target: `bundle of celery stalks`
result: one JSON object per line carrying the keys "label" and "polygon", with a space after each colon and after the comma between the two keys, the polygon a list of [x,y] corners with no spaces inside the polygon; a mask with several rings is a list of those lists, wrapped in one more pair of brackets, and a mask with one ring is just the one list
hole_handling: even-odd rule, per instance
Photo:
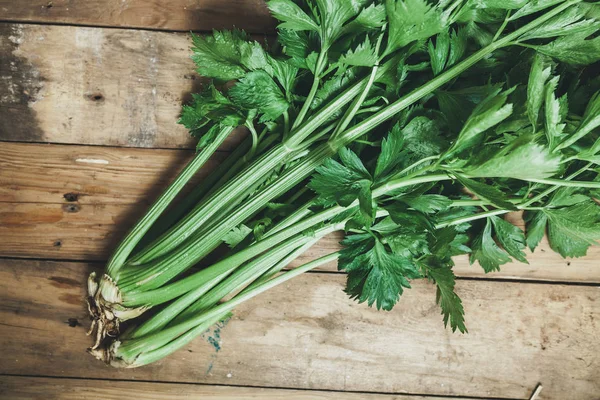
{"label": "bundle of celery stalks", "polygon": [[[581,257],[600,237],[600,168],[600,5],[594,2],[554,0],[270,0],[267,5],[279,24],[277,38],[260,44],[238,30],[193,37],[193,58],[199,74],[211,80],[183,109],[180,122],[198,139],[198,152],[116,249],[102,276],[90,275],[88,302],[95,342],[89,352],[116,367],[136,367],[156,361],[184,346],[229,314],[241,303],[308,270],[336,261],[339,269],[347,273],[346,293],[351,298],[390,311],[414,279],[427,279],[435,286],[444,324],[466,333],[463,307],[455,289],[452,257],[467,254],[488,273],[513,260],[527,262],[525,248],[535,249],[546,232],[552,249],[565,257]],[[238,127],[247,127],[248,135],[209,176],[191,189],[185,185]],[[288,271],[285,267],[325,235],[343,230],[341,249]],[[521,210],[527,225],[525,231],[504,220],[505,213]]]}

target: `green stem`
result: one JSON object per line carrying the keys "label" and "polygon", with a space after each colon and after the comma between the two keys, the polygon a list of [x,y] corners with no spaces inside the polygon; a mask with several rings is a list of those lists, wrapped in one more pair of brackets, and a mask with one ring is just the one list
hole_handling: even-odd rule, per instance
{"label": "green stem", "polygon": [[398,100],[374,115],[360,122],[342,134],[332,142],[332,148],[338,149],[345,146],[380,124],[421,99],[438,89],[446,83],[454,79],[491,53],[498,49],[506,46],[523,34],[549,20],[580,0],[567,2],[557,7],[541,16],[517,30],[501,39],[488,45],[454,66],[448,70],[434,78],[424,85]]}
{"label": "green stem", "polygon": [[302,123],[308,112],[311,106],[320,84],[321,76],[320,77],[327,55],[327,50],[322,50],[319,54],[318,58],[316,62],[313,83],[309,93],[303,105],[292,126],[292,130],[298,127]]}
{"label": "green stem", "polygon": [[198,153],[194,158],[180,173],[164,192],[155,202],[148,211],[137,223],[121,243],[110,259],[107,266],[107,274],[114,276],[124,264],[130,254],[138,243],[147,232],[153,224],[191,178],[208,160],[234,129],[233,127],[224,127],[219,133],[213,142]]}
{"label": "green stem", "polygon": [[197,186],[174,206],[169,208],[153,225],[149,232],[143,238],[138,244],[138,246],[145,246],[149,243],[154,240],[172,226],[195,206],[199,202],[208,195],[213,192],[223,184],[223,178],[233,171],[238,172],[244,165],[241,160],[248,151],[251,145],[251,139],[247,138],[222,162],[218,165],[216,169],[206,176],[202,180]]}
{"label": "green stem", "polygon": [[251,134],[252,140],[252,144],[251,148],[249,152],[249,157],[252,158],[256,150],[259,143],[258,134],[255,129],[252,121],[246,121],[246,126],[250,132]]}
{"label": "green stem", "polygon": [[226,312],[220,315],[216,315],[211,318],[204,321],[161,347],[151,351],[146,351],[134,356],[132,360],[126,362],[128,368],[135,368],[149,364],[159,360],[169,355],[188,344],[195,338],[209,329],[213,325],[220,321],[226,320],[229,316],[229,312]]}
{"label": "green stem", "polygon": [[241,294],[226,302],[215,307],[203,314],[195,316],[180,324],[142,338],[124,342],[118,347],[115,356],[118,358],[127,358],[131,359],[144,352],[149,352],[160,348],[182,334],[208,321],[218,318],[234,309],[235,307],[252,298],[307,271],[322,265],[336,260],[338,256],[337,252],[319,258],[278,276],[253,288],[253,289]]}
{"label": "green stem", "polygon": [[584,181],[568,181],[557,179],[526,179],[526,181],[543,184],[556,186],[569,187],[592,188],[596,189],[600,188],[600,182]]}
{"label": "green stem", "polygon": [[[470,216],[459,218],[441,223],[435,226],[437,228],[441,228],[452,225],[456,225],[491,216],[505,214],[511,212],[511,210],[503,209],[498,209]],[[530,205],[542,199],[563,186],[556,185],[549,188],[525,202],[516,207],[521,210],[528,209]],[[589,163],[589,164],[570,175],[565,179],[569,181],[586,171],[593,163]],[[543,207],[535,207],[535,209],[543,209]]]}
{"label": "green stem", "polygon": [[[362,92],[352,103],[345,113],[335,130],[331,136],[330,140],[334,140],[338,135],[346,129],[359,110],[371,89],[376,77],[379,66],[379,61],[373,67],[366,85]],[[380,33],[375,49],[375,54],[378,55],[381,43],[384,35]]]}
{"label": "green stem", "polygon": [[195,314],[206,311],[228,296],[239,292],[245,288],[250,289],[249,284],[255,285],[256,280],[272,271],[279,271],[286,266],[308,248],[318,241],[322,237],[307,240],[305,244],[298,246],[297,243],[283,244],[269,250],[268,253],[253,260],[243,267],[238,269],[225,280],[215,287],[207,294],[197,298],[196,302],[179,315],[174,318],[170,325],[176,325],[191,317]]}
{"label": "green stem", "polygon": [[[173,249],[180,244],[212,216],[212,209],[228,202],[222,191],[230,187],[234,198],[239,198],[239,192],[232,189],[241,186],[245,186],[241,189],[246,189],[253,183],[253,179],[267,175],[269,171],[275,168],[289,154],[293,151],[293,147],[285,143],[272,149],[239,174],[234,179],[208,199],[194,208],[186,217],[156,240],[147,246],[131,260],[131,264],[143,264],[155,259]],[[296,139],[299,144],[320,126],[329,119],[331,115],[358,96],[368,79],[364,78],[338,96],[322,108],[305,123],[291,134],[291,139]],[[379,68],[377,78],[386,72],[394,66],[393,58]],[[330,148],[324,149],[325,145],[312,151],[316,154],[321,153],[327,154],[323,159],[335,153]],[[304,174],[296,182],[305,178]],[[321,164],[317,160],[317,165]]]}
{"label": "green stem", "polygon": [[[295,241],[301,246],[306,239],[311,238],[302,236],[298,237],[294,236],[322,220],[326,220],[340,212],[341,207],[334,207],[284,230],[277,234],[262,240],[253,245],[190,276],[160,288],[149,290],[143,287],[139,290],[122,291],[123,305],[130,307],[138,305],[157,305],[177,297],[207,282],[232,271],[248,260],[252,258],[285,240]],[[334,224],[319,229],[315,232],[315,236],[321,236],[339,229],[344,225]],[[157,274],[155,279],[163,277],[169,270]]]}

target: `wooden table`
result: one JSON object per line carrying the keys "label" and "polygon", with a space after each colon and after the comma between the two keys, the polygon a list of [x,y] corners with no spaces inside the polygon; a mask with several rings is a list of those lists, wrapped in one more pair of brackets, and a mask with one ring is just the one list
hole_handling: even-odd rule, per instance
{"label": "wooden table", "polygon": [[[202,81],[189,58],[189,32],[237,26],[260,36],[273,34],[274,24],[261,0],[27,0],[0,0],[0,155],[0,398],[102,399],[198,397],[208,399],[339,399],[528,398],[538,383],[545,385],[539,399],[600,399],[600,250],[594,247],[585,259],[563,260],[544,244],[525,264],[507,264],[500,273],[484,275],[478,266],[469,266],[466,259],[457,259],[458,291],[465,305],[469,335],[454,334],[443,327],[432,284],[416,281],[393,312],[378,312],[350,301],[342,291],[344,278],[332,265],[300,277],[241,306],[225,329],[210,332],[164,361],[140,369],[118,370],[103,365],[84,353],[91,340],[84,335],[89,324],[83,304],[85,276],[92,270],[100,270],[111,250],[140,213],[192,155],[193,142],[183,128],[175,124],[181,105]],[[300,262],[336,248],[339,237],[331,236],[312,248]],[[229,142],[202,173],[207,174],[234,144]]]}

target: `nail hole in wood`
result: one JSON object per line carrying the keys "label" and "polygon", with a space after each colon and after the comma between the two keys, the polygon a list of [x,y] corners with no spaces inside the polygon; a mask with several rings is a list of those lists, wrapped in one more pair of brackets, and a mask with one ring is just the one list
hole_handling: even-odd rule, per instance
{"label": "nail hole in wood", "polygon": [[78,193],[70,192],[69,193],[65,193],[63,196],[66,201],[69,202],[74,202],[78,201],[79,197],[79,195]]}
{"label": "nail hole in wood", "polygon": [[68,213],[75,213],[79,211],[80,209],[80,207],[78,205],[74,204],[67,204],[63,205],[63,210]]}
{"label": "nail hole in wood", "polygon": [[53,244],[54,247],[60,248],[62,245],[62,241],[60,240],[56,240]]}
{"label": "nail hole in wood", "polygon": [[93,92],[95,93],[89,93],[85,95],[86,98],[91,101],[96,102],[103,102],[104,98],[103,94],[98,92]]}
{"label": "nail hole in wood", "polygon": [[78,320],[77,318],[69,318],[67,322],[69,326],[73,328],[81,325]]}

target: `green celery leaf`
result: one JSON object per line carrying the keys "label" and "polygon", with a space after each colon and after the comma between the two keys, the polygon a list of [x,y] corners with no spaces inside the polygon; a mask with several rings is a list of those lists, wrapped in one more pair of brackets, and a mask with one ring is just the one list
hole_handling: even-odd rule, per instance
{"label": "green celery leaf", "polygon": [[430,214],[435,213],[448,208],[452,204],[452,200],[447,197],[442,195],[432,194],[424,194],[426,195],[414,196],[404,196],[399,199],[408,205],[412,208],[416,210],[426,214]]}
{"label": "green celery leaf", "polygon": [[446,63],[447,63],[450,50],[450,35],[448,31],[445,31],[436,36],[435,46],[431,40],[428,43],[428,50],[430,59],[431,67],[435,76],[444,70]]}
{"label": "green celery leaf", "polygon": [[529,0],[515,13],[510,17],[510,20],[515,20],[524,16],[526,16],[564,2],[564,0]]}
{"label": "green celery leaf", "polygon": [[388,137],[383,139],[381,145],[381,150],[377,160],[374,176],[377,182],[381,181],[401,163],[403,159],[399,156],[403,146],[403,135],[397,123],[393,128]]}
{"label": "green celery leaf", "polygon": [[524,263],[528,263],[524,252],[523,251],[526,247],[526,240],[524,232],[518,227],[503,219],[493,215],[490,219],[493,225],[496,236],[505,251],[514,258]]}
{"label": "green celery leaf", "polygon": [[431,5],[425,0],[386,0],[385,3],[388,17],[389,29],[388,42],[385,54],[389,54],[405,46],[414,41],[418,41],[425,40],[443,31],[447,26],[449,22],[448,16],[444,13],[440,7]]}
{"label": "green celery leaf", "polygon": [[405,288],[410,288],[409,279],[419,278],[420,274],[413,262],[408,259],[389,252],[379,240],[368,234],[349,235],[341,242],[344,247],[340,254],[338,267],[348,273],[348,277],[346,291],[352,298],[357,299],[360,303],[367,302],[369,306],[376,305],[377,309],[391,310],[399,299]]}
{"label": "green celery leaf", "polygon": [[371,192],[372,178],[356,154],[347,148],[342,148],[339,153],[341,163],[331,159],[327,160],[315,170],[316,172],[307,186],[313,190],[319,195],[320,200],[326,204],[337,203],[345,207],[349,206],[352,202],[359,199],[361,212],[366,216],[372,216],[374,211],[372,205]]}
{"label": "green celery leaf", "polygon": [[470,258],[470,263],[473,264],[477,260],[486,273],[500,270],[500,266],[509,262],[511,262],[509,255],[496,244],[492,236],[492,223],[488,218],[485,227],[483,231],[473,239],[472,246],[472,252]]}
{"label": "green celery leaf", "polygon": [[436,91],[436,96],[441,111],[451,127],[454,131],[459,132],[476,106],[481,103],[490,95],[494,93],[497,94],[501,87],[494,85],[486,85],[480,86],[472,87],[455,91],[448,91],[440,90]]}
{"label": "green celery leaf", "polygon": [[435,283],[437,287],[436,296],[436,303],[439,304],[442,311],[444,326],[447,327],[449,321],[453,333],[458,329],[461,333],[467,333],[467,329],[465,325],[464,316],[464,310],[461,299],[454,291],[455,285],[455,276],[450,266],[444,266],[440,267],[426,267],[427,274]]}
{"label": "green celery leaf", "polygon": [[573,34],[582,34],[586,36],[590,35],[600,28],[600,22],[593,19],[585,19],[588,8],[582,5],[574,5],[560,14],[522,35],[518,40],[526,40],[555,37]]}
{"label": "green celery leaf", "polygon": [[428,43],[428,51],[430,58],[431,67],[435,75],[437,75],[449,67],[457,63],[464,55],[466,51],[468,43],[467,42],[468,38],[466,30],[462,29],[457,31],[445,31],[436,36],[435,46],[431,40]]}
{"label": "green celery leaf", "polygon": [[258,42],[254,41],[255,42],[245,42],[240,44],[240,58],[241,64],[249,70],[252,71],[259,69],[269,69],[269,57],[263,48]]}
{"label": "green celery leaf", "polygon": [[290,57],[304,61],[304,60],[311,52],[310,48],[309,37],[306,32],[298,31],[287,29],[278,29],[278,40],[283,48],[283,52]]}
{"label": "green celery leaf", "polygon": [[545,45],[530,45],[539,52],[563,62],[577,66],[588,65],[596,62],[600,60],[600,37],[595,37],[591,39],[585,39],[591,35],[587,32],[582,33],[578,33],[562,36],[558,38],[554,41]]}
{"label": "green celery leaf", "polygon": [[243,224],[234,228],[228,233],[223,237],[223,241],[231,248],[235,247],[247,237],[252,231],[252,229]]}
{"label": "green celery leaf", "polygon": [[386,14],[385,5],[373,3],[367,7],[363,8],[359,14],[350,22],[344,27],[343,32],[346,33],[357,33],[380,28],[386,23]]}
{"label": "green celery leaf", "polygon": [[[600,127],[600,90],[593,95],[593,96],[589,102],[585,111],[582,121],[576,131],[572,136],[577,137],[578,140],[584,137],[597,128]],[[596,142],[591,148],[587,149],[580,153],[581,159],[585,159],[587,157],[591,157],[600,151],[600,138]]]}
{"label": "green celery leaf", "polygon": [[542,210],[548,219],[548,236],[550,243],[552,249],[556,251],[564,257],[581,257],[586,255],[588,248],[592,245],[597,244],[596,240],[600,240],[600,206],[591,200],[586,202],[581,202],[572,206],[556,209],[548,209]]}
{"label": "green celery leaf", "polygon": [[200,149],[212,142],[220,129],[220,125],[236,127],[244,123],[247,117],[246,113],[243,112],[218,90],[212,85],[210,85],[200,92],[192,94],[193,102],[189,105],[184,105],[178,123],[182,124],[190,131],[191,135],[199,139],[197,147]]}
{"label": "green celery leaf", "polygon": [[417,257],[424,254],[430,254],[429,245],[427,238],[427,232],[424,230],[415,230],[412,226],[400,225],[393,221],[390,217],[386,217],[371,227],[372,231],[380,233],[394,254],[409,258],[415,256]]}
{"label": "green celery leaf", "polygon": [[352,83],[354,82],[355,74],[354,69],[348,69],[342,74],[337,74],[325,81],[321,87],[317,91],[311,107],[312,109],[316,109],[326,102],[334,98]]}
{"label": "green celery leaf", "polygon": [[364,42],[358,45],[354,50],[350,49],[340,58],[340,64],[344,65],[359,66],[372,66],[376,64],[378,60],[378,56],[375,52],[375,48],[371,43],[368,36],[367,36]]}
{"label": "green celery leaf", "polygon": [[533,127],[537,127],[537,123],[539,118],[539,113],[543,104],[544,98],[544,90],[546,82],[550,76],[552,71],[552,67],[546,57],[539,53],[535,53],[534,60],[530,72],[527,90],[527,113],[530,121]]}
{"label": "green celery leaf", "polygon": [[478,198],[486,200],[501,208],[512,210],[516,210],[515,205],[507,201],[505,194],[495,187],[470,179],[466,177],[455,174],[456,177],[459,182],[477,196]]}
{"label": "green celery leaf", "polygon": [[385,205],[384,209],[389,212],[389,216],[398,226],[405,226],[415,232],[425,232],[432,231],[434,228],[431,222],[423,213],[409,209],[406,205],[398,201]]}
{"label": "green celery leaf", "polygon": [[469,236],[462,231],[458,226],[448,226],[443,228],[435,230],[432,236],[433,242],[430,247],[433,254],[442,259],[448,260],[451,257],[470,253],[471,249],[467,245],[469,242]]}
{"label": "green celery leaf", "polygon": [[303,11],[300,7],[290,0],[268,0],[267,5],[273,16],[277,19],[282,22],[279,26],[279,28],[300,31],[311,31],[319,32],[319,27],[312,18]]}
{"label": "green celery leaf", "polygon": [[320,32],[325,46],[332,44],[342,33],[344,24],[354,17],[358,15],[366,4],[370,2],[369,0],[315,0],[320,16],[320,22],[321,28]]}
{"label": "green celery leaf", "polygon": [[490,158],[480,164],[466,166],[462,169],[468,176],[480,178],[497,177],[520,179],[542,179],[550,177],[557,173],[561,165],[561,159],[560,155],[556,153],[552,153],[548,147],[535,143],[532,138],[526,136],[522,136],[504,147]]}
{"label": "green celery leaf", "polygon": [[410,121],[402,130],[402,135],[404,142],[405,149],[418,159],[438,155],[447,147],[446,142],[441,136],[438,123],[424,116],[417,116]]}
{"label": "green celery leaf", "polygon": [[524,219],[526,223],[526,242],[529,249],[533,252],[539,244],[544,236],[546,230],[547,218],[546,214],[539,212],[526,211],[524,215]]}
{"label": "green celery leaf", "polygon": [[500,92],[500,89],[496,89],[474,109],[471,115],[465,123],[456,141],[446,154],[445,157],[459,153],[464,150],[472,147],[479,139],[481,133],[498,124],[510,116],[512,113],[513,108],[511,104],[505,104],[508,95],[511,91]]}
{"label": "green celery leaf", "polygon": [[273,75],[284,89],[286,93],[288,98],[291,96],[296,80],[299,71],[297,67],[288,62],[284,60],[277,60],[269,57],[269,63],[272,67]]}
{"label": "green celery leaf", "polygon": [[468,37],[466,29],[459,29],[456,31],[451,31],[450,40],[450,50],[448,60],[446,64],[446,68],[454,65],[463,58],[466,52],[468,44]]}
{"label": "green celery leaf", "polygon": [[561,207],[574,205],[582,202],[589,201],[590,197],[584,194],[577,192],[581,192],[585,190],[581,188],[575,187],[563,187],[555,191],[550,201],[550,205],[553,207]]}
{"label": "green celery leaf", "polygon": [[285,112],[290,105],[281,91],[279,87],[265,71],[259,70],[247,74],[234,86],[229,91],[230,96],[234,103],[246,109],[250,110],[255,109],[262,114],[260,122],[275,120]]}
{"label": "green celery leaf", "polygon": [[[253,48],[254,46],[248,43],[246,34],[238,30],[231,31],[214,31],[212,35],[200,36],[192,34],[193,45],[192,49],[193,53],[191,57],[197,66],[197,70],[199,74],[205,77],[225,81],[237,79],[245,75],[247,71],[243,64],[242,59],[241,49],[249,46]],[[253,57],[247,54],[245,61],[252,61]]]}
{"label": "green celery leaf", "polygon": [[564,137],[564,132],[565,125],[562,121],[566,110],[566,107],[556,98],[554,93],[558,85],[559,78],[558,76],[551,79],[546,86],[545,93],[545,118],[546,136],[548,141],[549,147],[553,150]]}

